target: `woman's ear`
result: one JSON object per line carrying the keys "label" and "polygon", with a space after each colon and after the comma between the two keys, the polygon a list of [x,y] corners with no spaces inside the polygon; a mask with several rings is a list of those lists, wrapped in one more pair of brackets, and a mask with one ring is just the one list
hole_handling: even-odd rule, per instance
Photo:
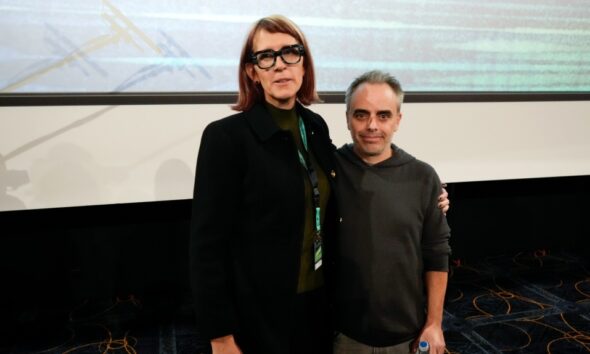
{"label": "woman's ear", "polygon": [[245,65],[245,69],[246,73],[250,79],[256,83],[258,83],[259,82],[257,74],[253,64],[249,63]]}

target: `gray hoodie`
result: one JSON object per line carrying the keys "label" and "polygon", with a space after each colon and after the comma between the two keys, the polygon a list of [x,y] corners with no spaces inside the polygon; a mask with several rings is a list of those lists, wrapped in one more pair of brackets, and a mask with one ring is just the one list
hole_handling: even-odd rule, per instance
{"label": "gray hoodie", "polygon": [[336,188],[339,210],[341,218],[336,250],[335,317],[337,330],[358,341],[373,346],[390,346],[415,338],[424,324],[426,303],[424,281],[424,271],[448,271],[450,229],[443,213],[436,207],[442,184],[433,168],[392,144],[393,157],[374,165],[368,165],[355,154],[351,145],[341,146],[336,155],[339,171]]}

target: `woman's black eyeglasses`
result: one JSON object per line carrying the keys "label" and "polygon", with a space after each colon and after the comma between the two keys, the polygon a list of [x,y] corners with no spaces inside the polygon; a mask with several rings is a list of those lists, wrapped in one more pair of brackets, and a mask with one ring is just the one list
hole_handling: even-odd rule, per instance
{"label": "woman's black eyeglasses", "polygon": [[304,49],[303,45],[299,44],[294,45],[286,46],[277,51],[272,50],[268,50],[260,51],[251,54],[251,62],[257,65],[261,69],[267,69],[272,67],[275,65],[277,56],[280,56],[284,63],[289,64],[296,64],[300,62],[301,58],[304,54]]}

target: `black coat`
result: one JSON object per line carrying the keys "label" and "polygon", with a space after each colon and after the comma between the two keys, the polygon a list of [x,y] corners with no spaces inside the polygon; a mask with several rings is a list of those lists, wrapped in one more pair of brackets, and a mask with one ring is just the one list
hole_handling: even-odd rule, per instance
{"label": "black coat", "polygon": [[[203,133],[197,162],[191,233],[191,285],[193,290],[197,329],[207,339],[233,334],[245,353],[283,353],[291,342],[289,326],[296,294],[303,235],[305,194],[304,189],[304,176],[298,157],[296,144],[290,132],[280,130],[264,106],[258,103],[251,110],[233,115],[209,124]],[[306,126],[309,146],[330,181],[334,178],[334,148],[329,137],[328,127],[320,116],[298,104],[297,109]]]}

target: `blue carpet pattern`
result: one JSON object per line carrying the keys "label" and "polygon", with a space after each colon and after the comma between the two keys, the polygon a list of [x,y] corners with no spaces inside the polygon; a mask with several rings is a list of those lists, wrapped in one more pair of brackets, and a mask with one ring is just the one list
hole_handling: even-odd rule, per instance
{"label": "blue carpet pattern", "polygon": [[[445,306],[444,327],[448,353],[456,354],[505,353],[546,353],[550,354],[573,353],[590,353],[590,284],[589,257],[563,253],[554,254],[547,249],[493,257],[475,261],[453,260]],[[54,317],[49,321],[28,321],[35,324],[20,329],[2,340],[4,347],[0,346],[0,351],[13,354],[48,353],[76,354],[95,353],[147,353],[152,354],[209,353],[208,344],[194,331],[190,297],[155,303],[130,295],[103,302],[84,302],[63,312],[63,317]],[[21,314],[21,320],[36,317],[35,312]]]}
{"label": "blue carpet pattern", "polygon": [[484,259],[473,264],[466,264],[454,259],[446,298],[444,322],[445,335],[448,353],[555,353],[590,353],[590,284],[589,259],[562,253],[555,255],[545,249]]}

